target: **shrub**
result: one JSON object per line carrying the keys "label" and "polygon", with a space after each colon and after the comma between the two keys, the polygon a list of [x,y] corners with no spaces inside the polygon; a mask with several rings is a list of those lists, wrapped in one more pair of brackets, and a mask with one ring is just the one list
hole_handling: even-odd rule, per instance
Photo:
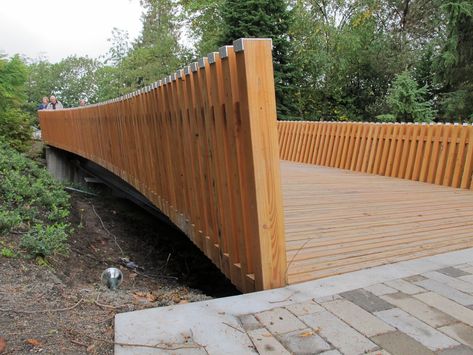
{"label": "shrub", "polygon": [[21,215],[16,211],[0,210],[0,235],[4,233],[9,231],[21,223],[22,221]]}
{"label": "shrub", "polygon": [[410,73],[411,72],[406,71],[397,75],[388,93],[387,100],[391,112],[396,116],[397,120],[402,121],[431,122],[435,117],[436,112],[432,107],[432,103],[424,98],[427,94],[428,89],[427,86],[419,88],[417,83]]}
{"label": "shrub", "polygon": [[47,256],[56,253],[64,254],[67,250],[66,240],[70,230],[66,219],[69,215],[69,195],[63,190],[62,185],[51,177],[47,171],[36,163],[5,144],[0,144],[0,234],[8,233],[14,229],[18,229],[25,233],[20,244],[32,255]]}
{"label": "shrub", "polygon": [[67,254],[68,250],[67,242],[70,226],[66,223],[55,223],[57,224],[49,225],[37,224],[27,233],[21,238],[21,247],[26,248],[33,257],[40,256],[45,257],[56,254]]}
{"label": "shrub", "polygon": [[0,255],[4,257],[11,258],[15,256],[15,252],[11,249],[6,247],[2,247],[0,250]]}
{"label": "shrub", "polygon": [[0,113],[0,140],[7,143],[14,148],[20,151],[26,151],[28,148],[31,141],[32,133],[32,120],[28,113],[25,112],[18,109],[10,109]]}

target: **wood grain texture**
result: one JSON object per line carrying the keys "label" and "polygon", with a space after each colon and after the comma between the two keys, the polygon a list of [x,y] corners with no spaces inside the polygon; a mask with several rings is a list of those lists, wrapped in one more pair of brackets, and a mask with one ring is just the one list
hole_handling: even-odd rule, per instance
{"label": "wood grain texture", "polygon": [[223,59],[217,54],[211,54],[212,62],[206,58],[164,79],[162,83],[107,102],[82,108],[39,112],[43,138],[46,144],[80,155],[97,163],[119,176],[138,190],[173,221],[220,269],[240,290],[246,292],[284,286],[286,282],[286,259],[275,101],[271,46],[271,40],[243,39],[243,50],[236,53],[231,46],[227,47],[228,56]]}
{"label": "wood grain texture", "polygon": [[464,248],[473,247],[473,192],[454,188],[339,169],[284,161],[282,165],[282,177],[285,219],[285,229],[289,284],[297,283],[380,265]]}
{"label": "wood grain texture", "polygon": [[473,125],[429,124],[389,124],[346,122],[324,122],[278,121],[281,159],[296,162],[307,163],[418,181],[453,187],[472,189]]}

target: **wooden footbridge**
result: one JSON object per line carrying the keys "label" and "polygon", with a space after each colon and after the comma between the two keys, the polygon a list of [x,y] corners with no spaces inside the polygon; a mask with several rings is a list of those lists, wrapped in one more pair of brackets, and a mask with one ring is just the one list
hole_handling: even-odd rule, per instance
{"label": "wooden footbridge", "polygon": [[381,124],[363,123],[297,122],[277,122],[276,115],[271,49],[271,41],[262,39],[242,39],[139,91],[110,101],[81,108],[39,112],[43,138],[46,144],[79,155],[104,167],[135,187],[176,224],[218,267],[243,292],[273,288],[387,263],[473,246],[473,127],[469,125]]}

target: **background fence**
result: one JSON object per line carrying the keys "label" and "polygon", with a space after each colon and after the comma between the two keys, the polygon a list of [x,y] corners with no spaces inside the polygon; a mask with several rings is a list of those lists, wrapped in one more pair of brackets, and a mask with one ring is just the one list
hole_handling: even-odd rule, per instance
{"label": "background fence", "polygon": [[401,124],[314,122],[298,122],[278,121],[280,148],[280,155],[283,160],[313,164],[412,180],[468,189],[472,189],[473,155],[473,127],[469,125],[427,124]]}
{"label": "background fence", "polygon": [[201,60],[142,90],[111,101],[82,108],[39,112],[43,138],[47,144],[78,154],[99,164],[118,175],[141,192],[173,221],[227,276],[242,292],[278,287],[286,284],[286,260],[279,162],[271,46],[271,40],[242,39]]}

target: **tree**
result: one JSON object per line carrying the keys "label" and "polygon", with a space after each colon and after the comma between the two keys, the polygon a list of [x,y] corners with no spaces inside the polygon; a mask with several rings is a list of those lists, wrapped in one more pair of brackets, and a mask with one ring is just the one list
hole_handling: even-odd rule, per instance
{"label": "tree", "polygon": [[0,56],[0,112],[7,110],[7,109],[20,107],[26,98],[25,91],[25,84],[27,76],[27,71],[26,66],[19,56],[20,55],[16,55],[8,60]]}
{"label": "tree", "polygon": [[448,16],[447,31],[447,38],[437,62],[437,67],[439,71],[439,79],[444,85],[442,108],[445,115],[455,118],[458,115],[460,119],[463,117],[473,119],[473,0],[451,0],[444,5],[443,8]]}
{"label": "tree", "polygon": [[122,61],[128,54],[130,50],[129,35],[127,31],[116,28],[112,28],[112,37],[107,40],[111,45],[105,58],[104,63],[109,64],[115,66],[119,65]]}
{"label": "tree", "polygon": [[391,113],[400,121],[431,122],[435,116],[435,112],[432,107],[432,103],[424,99],[427,93],[427,86],[421,87],[419,88],[417,83],[413,78],[410,72],[406,71],[396,76],[392,86],[388,92],[387,101],[391,109]]}
{"label": "tree", "polygon": [[37,105],[44,96],[56,95],[65,107],[72,107],[77,106],[80,99],[85,99],[90,103],[97,102],[101,89],[97,84],[97,73],[103,64],[97,60],[86,57],[70,56],[53,65],[43,59],[38,61],[32,62],[28,67],[28,83],[27,87],[28,99],[30,106],[35,111]]}
{"label": "tree", "polygon": [[57,63],[52,65],[51,74],[54,79],[54,86],[51,94],[55,94],[65,107],[72,107],[77,106],[80,99],[85,99],[90,103],[96,102],[99,89],[96,82],[96,73],[101,65],[97,60],[85,57],[70,56]]}
{"label": "tree", "polygon": [[17,54],[8,60],[0,57],[0,141],[5,141],[18,150],[26,150],[28,141],[31,139],[31,117],[22,108],[26,99],[25,86],[27,78],[27,70],[25,64]]}
{"label": "tree", "polygon": [[118,67],[122,75],[124,85],[123,92],[130,91],[151,83],[175,71],[178,67],[183,65],[186,54],[179,42],[179,34],[177,22],[178,17],[177,13],[178,3],[172,0],[141,0],[141,3],[145,10],[142,19],[143,25],[143,29],[139,38],[133,45],[127,56],[123,59]]}
{"label": "tree", "polygon": [[196,57],[202,57],[214,51],[218,48],[222,35],[223,21],[221,13],[221,10],[224,0],[182,0],[181,2],[184,11],[182,16],[182,21],[188,28],[189,36],[193,41],[194,53]]}
{"label": "tree", "polygon": [[53,93],[56,80],[58,79],[53,76],[52,69],[53,65],[44,58],[39,58],[32,61],[29,61],[27,73],[28,77],[26,85],[26,91],[27,97],[26,108],[33,117],[37,118],[37,113],[36,115],[37,108],[43,97],[48,97]]}
{"label": "tree", "polygon": [[221,10],[223,25],[222,34],[218,45],[226,45],[231,43],[235,40],[242,37],[271,38],[273,42],[273,57],[275,77],[276,94],[277,108],[279,117],[293,116],[298,116],[297,107],[295,103],[295,97],[297,90],[296,83],[298,78],[298,74],[294,65],[291,60],[292,50],[289,30],[292,19],[291,13],[288,9],[288,5],[285,0],[255,0],[249,1],[229,0],[225,0]]}

